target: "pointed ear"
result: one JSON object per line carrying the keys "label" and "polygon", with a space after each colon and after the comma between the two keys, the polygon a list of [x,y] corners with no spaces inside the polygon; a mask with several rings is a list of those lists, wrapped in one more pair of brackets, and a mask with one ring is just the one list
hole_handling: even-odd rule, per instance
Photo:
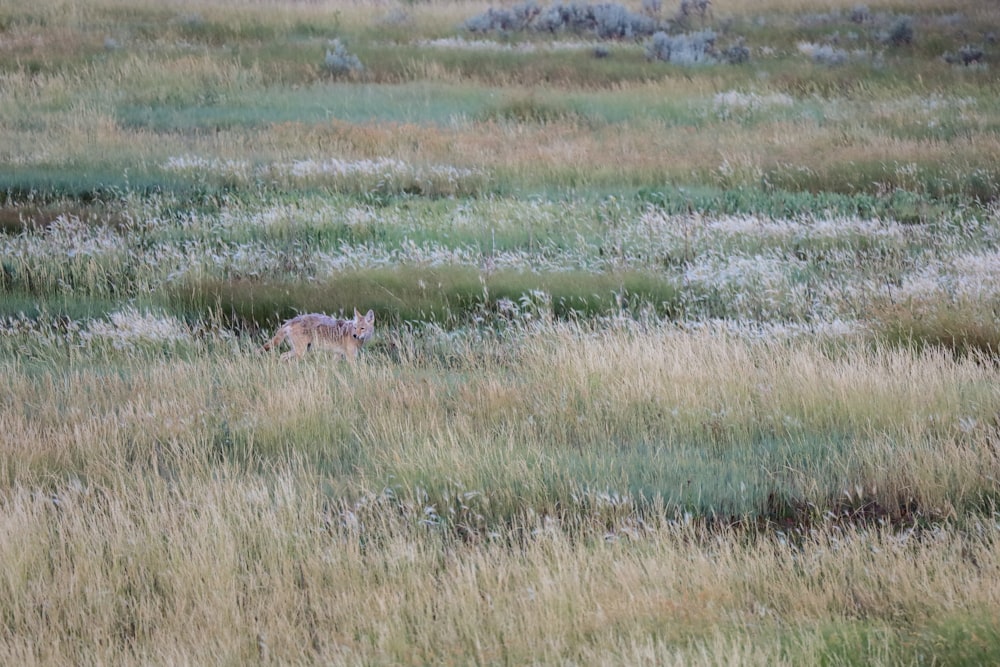
{"label": "pointed ear", "polygon": [[361,320],[362,318],[361,314],[360,313],[356,307],[354,309],[354,316],[355,320]]}
{"label": "pointed ear", "polygon": [[365,320],[369,323],[374,323],[375,317],[374,311],[371,308],[367,313],[365,317]]}

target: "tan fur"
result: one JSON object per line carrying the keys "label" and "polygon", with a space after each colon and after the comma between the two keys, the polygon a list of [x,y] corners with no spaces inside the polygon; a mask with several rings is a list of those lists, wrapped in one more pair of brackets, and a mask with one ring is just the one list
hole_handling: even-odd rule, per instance
{"label": "tan fur", "polygon": [[287,340],[291,349],[280,356],[282,360],[302,357],[309,349],[327,349],[339,354],[349,361],[355,361],[362,346],[371,336],[374,330],[374,313],[371,309],[363,317],[356,308],[353,320],[336,319],[326,315],[316,313],[300,315],[285,322],[279,328],[274,337],[262,346],[265,351],[279,346],[281,342]]}

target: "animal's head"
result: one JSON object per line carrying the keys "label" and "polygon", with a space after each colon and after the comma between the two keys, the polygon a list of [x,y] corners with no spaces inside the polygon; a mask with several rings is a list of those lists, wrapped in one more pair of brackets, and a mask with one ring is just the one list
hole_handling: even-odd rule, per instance
{"label": "animal's head", "polygon": [[354,315],[354,329],[353,338],[359,340],[362,344],[371,337],[374,331],[375,316],[373,310],[369,310],[366,315],[362,316],[360,312],[355,308]]}

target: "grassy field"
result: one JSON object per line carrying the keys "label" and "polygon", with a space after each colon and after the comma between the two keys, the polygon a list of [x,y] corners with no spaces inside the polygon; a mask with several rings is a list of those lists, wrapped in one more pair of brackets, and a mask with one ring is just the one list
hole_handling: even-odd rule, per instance
{"label": "grassy field", "polygon": [[[0,664],[196,664],[980,665],[1000,663],[1000,318],[1000,9],[987,2],[763,0],[608,5],[457,2],[308,3],[252,1],[0,0]],[[259,348],[283,319],[300,312],[348,313],[375,309],[377,334],[354,365],[319,354],[288,364]]]}

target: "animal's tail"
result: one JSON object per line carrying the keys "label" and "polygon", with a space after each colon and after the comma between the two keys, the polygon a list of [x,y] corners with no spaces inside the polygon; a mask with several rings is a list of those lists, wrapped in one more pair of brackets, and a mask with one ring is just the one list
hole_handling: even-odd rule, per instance
{"label": "animal's tail", "polygon": [[271,339],[263,344],[262,351],[268,351],[277,346],[284,340],[287,334],[287,330],[285,326],[281,326],[277,331],[275,336]]}

